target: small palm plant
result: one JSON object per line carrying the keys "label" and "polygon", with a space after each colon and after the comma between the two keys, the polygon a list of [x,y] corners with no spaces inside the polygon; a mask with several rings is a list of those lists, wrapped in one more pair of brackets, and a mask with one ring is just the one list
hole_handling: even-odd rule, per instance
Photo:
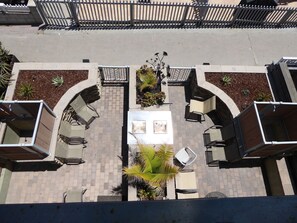
{"label": "small palm plant", "polygon": [[27,100],[33,97],[34,93],[34,89],[32,85],[29,83],[22,83],[20,86],[18,94],[20,94],[18,95],[27,99]]}
{"label": "small palm plant", "polygon": [[9,62],[10,60],[10,58],[9,51],[7,50],[3,47],[1,41],[0,43],[0,61],[5,62]]}
{"label": "small palm plant", "polygon": [[138,86],[137,86],[140,92],[142,92],[146,89],[154,89],[156,86],[158,82],[158,79],[153,69],[144,65],[139,70],[138,69],[136,73],[140,81],[140,85],[139,83]]}
{"label": "small palm plant", "polygon": [[6,88],[8,85],[10,81],[11,75],[12,74],[7,73],[3,73],[5,74],[0,74],[0,88]]}
{"label": "small palm plant", "polygon": [[230,85],[232,81],[232,78],[230,76],[226,75],[224,75],[221,80],[224,86]]}
{"label": "small palm plant", "polygon": [[167,181],[174,178],[178,172],[178,167],[174,166],[170,162],[173,156],[173,150],[171,146],[167,145],[163,145],[157,150],[152,146],[139,144],[140,153],[138,159],[136,163],[130,167],[123,168],[123,174],[129,178],[127,179],[133,179],[140,182],[144,181],[153,187],[163,187]]}
{"label": "small palm plant", "polygon": [[270,93],[266,93],[266,92],[259,91],[257,94],[256,98],[254,99],[257,101],[268,101],[272,100],[272,97]]}
{"label": "small palm plant", "polygon": [[59,76],[52,78],[52,83],[55,87],[59,87],[63,85],[64,81],[62,76]]}

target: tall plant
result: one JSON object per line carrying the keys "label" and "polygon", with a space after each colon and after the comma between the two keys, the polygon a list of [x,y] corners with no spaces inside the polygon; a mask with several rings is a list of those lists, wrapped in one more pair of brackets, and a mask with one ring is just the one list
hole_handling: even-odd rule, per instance
{"label": "tall plant", "polygon": [[167,145],[162,145],[157,151],[153,146],[147,145],[139,144],[140,153],[138,159],[136,163],[130,167],[123,168],[123,174],[129,178],[127,179],[132,179],[145,182],[152,186],[160,187],[165,185],[166,181],[170,180],[174,178],[178,172],[178,167],[174,166],[170,162],[173,156],[173,150],[171,146]]}
{"label": "tall plant", "polygon": [[11,58],[10,59],[9,51],[7,50],[3,47],[1,41],[0,43],[0,61],[2,62],[9,63]]}
{"label": "tall plant", "polygon": [[153,69],[144,65],[141,68],[136,71],[136,73],[140,81],[140,82],[137,86],[140,92],[142,92],[147,89],[154,89],[156,86],[158,82],[158,79]]}

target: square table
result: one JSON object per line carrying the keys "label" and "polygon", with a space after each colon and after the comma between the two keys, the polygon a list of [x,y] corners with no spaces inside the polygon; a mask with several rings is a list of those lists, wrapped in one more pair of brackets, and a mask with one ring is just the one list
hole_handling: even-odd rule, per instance
{"label": "square table", "polygon": [[170,111],[128,111],[127,140],[127,144],[138,144],[138,142],[142,144],[173,144],[173,136],[172,117]]}

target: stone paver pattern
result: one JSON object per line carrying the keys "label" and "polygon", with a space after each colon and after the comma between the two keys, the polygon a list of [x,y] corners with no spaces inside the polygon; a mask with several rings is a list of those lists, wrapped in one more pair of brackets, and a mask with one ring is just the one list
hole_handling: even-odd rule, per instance
{"label": "stone paver pattern", "polygon": [[248,168],[226,169],[220,169],[217,167],[207,167],[205,159],[205,149],[203,141],[203,131],[214,124],[206,114],[206,122],[195,122],[185,121],[185,108],[187,104],[185,97],[185,87],[179,86],[174,87],[169,87],[169,93],[173,120],[174,136],[174,147],[176,152],[183,147],[188,146],[197,154],[197,159],[189,167],[190,169],[194,169],[196,173],[199,197],[203,197],[210,192],[218,191],[223,193],[228,197],[262,196],[266,196],[265,186],[260,168]]}
{"label": "stone paver pattern", "polygon": [[55,171],[14,172],[13,171],[7,198],[5,203],[42,203],[63,202],[63,194],[67,189],[82,188],[88,189],[84,195],[84,201],[97,201],[97,196],[102,195],[112,195],[112,189],[121,184],[122,178],[122,160],[117,156],[121,156],[121,142],[123,121],[124,87],[104,87],[102,91],[102,96],[100,100],[96,101],[93,105],[97,110],[101,117],[94,121],[86,132],[87,147],[84,150],[84,157],[85,163],[78,165],[64,165]]}
{"label": "stone paver pattern", "polygon": [[[63,192],[72,188],[87,188],[83,201],[88,202],[97,201],[97,196],[102,195],[112,195],[112,188],[120,185],[122,180],[122,162],[120,158],[122,154],[122,149],[127,147],[122,145],[122,134],[126,134],[124,130],[126,126],[125,120],[126,112],[124,108],[127,102],[125,88],[117,86],[113,87],[103,87],[101,99],[92,104],[100,114],[100,118],[96,119],[86,133],[87,147],[84,151],[84,157],[85,163],[78,165],[64,165],[54,171],[25,171],[13,172],[6,203],[50,203],[63,201]],[[255,196],[265,196],[266,194],[262,176],[260,168],[221,169],[214,167],[208,167],[205,162],[202,132],[213,123],[206,115],[206,121],[201,123],[185,121],[185,107],[187,104],[185,97],[185,87],[181,86],[169,86],[169,92],[173,120],[174,136],[174,147],[176,152],[184,146],[188,146],[196,152],[198,156],[194,163],[188,168],[195,169],[197,178],[198,192],[200,197],[204,197],[208,192],[219,191],[230,197]]]}

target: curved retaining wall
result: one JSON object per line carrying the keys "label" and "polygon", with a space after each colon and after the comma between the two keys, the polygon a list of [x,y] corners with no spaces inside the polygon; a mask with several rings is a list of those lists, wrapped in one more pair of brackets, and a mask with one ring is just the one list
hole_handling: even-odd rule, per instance
{"label": "curved retaining wall", "polygon": [[88,70],[88,79],[81,82],[72,87],[64,94],[60,100],[56,105],[53,110],[56,116],[53,131],[50,147],[50,155],[42,161],[52,161],[56,158],[54,156],[60,122],[63,112],[75,95],[76,95],[85,89],[91,87],[95,85],[101,85],[101,81],[98,77],[98,63],[15,63],[12,72],[12,78],[13,80],[9,86],[6,93],[5,100],[12,100],[14,93],[16,85],[16,81],[20,70]]}

